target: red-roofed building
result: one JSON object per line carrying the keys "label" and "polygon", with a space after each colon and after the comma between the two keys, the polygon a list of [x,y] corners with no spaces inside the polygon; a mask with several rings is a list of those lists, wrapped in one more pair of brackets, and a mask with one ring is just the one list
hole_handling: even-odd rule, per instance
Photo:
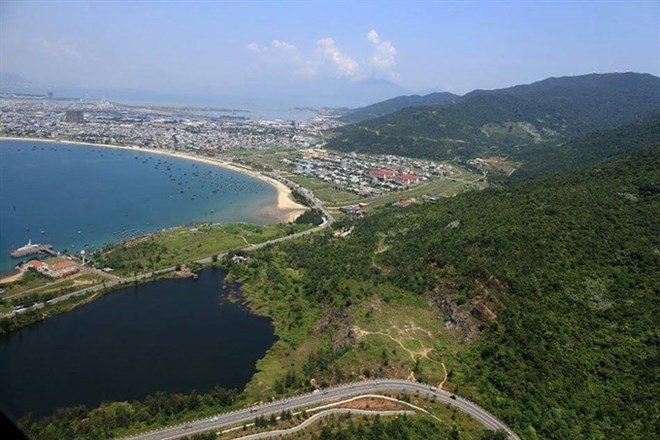
{"label": "red-roofed building", "polygon": [[372,177],[380,180],[387,181],[391,180],[393,178],[398,174],[395,170],[387,169],[380,169],[378,170],[374,170],[369,173]]}
{"label": "red-roofed building", "polygon": [[395,177],[393,178],[396,182],[406,186],[408,186],[412,184],[415,184],[419,182],[419,176],[418,176],[414,174],[402,174]]}
{"label": "red-roofed building", "polygon": [[50,275],[56,278],[64,277],[70,275],[79,271],[79,265],[71,261],[63,261],[49,265],[49,269]]}
{"label": "red-roofed building", "polygon": [[41,273],[48,273],[48,265],[39,260],[30,260],[24,265],[25,269],[33,269]]}

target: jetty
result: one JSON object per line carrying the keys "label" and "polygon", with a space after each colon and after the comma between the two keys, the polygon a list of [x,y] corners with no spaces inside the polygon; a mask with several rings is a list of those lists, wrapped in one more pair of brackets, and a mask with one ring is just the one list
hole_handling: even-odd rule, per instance
{"label": "jetty", "polygon": [[57,255],[53,249],[52,245],[48,244],[33,244],[30,239],[27,244],[14,250],[9,253],[12,258],[20,258],[26,256],[43,253],[46,253],[52,255]]}

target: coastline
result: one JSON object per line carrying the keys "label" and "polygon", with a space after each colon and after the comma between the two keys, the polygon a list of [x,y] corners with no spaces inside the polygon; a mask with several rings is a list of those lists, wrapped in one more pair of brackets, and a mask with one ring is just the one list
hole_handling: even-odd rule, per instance
{"label": "coastline", "polygon": [[187,160],[191,160],[239,172],[261,180],[273,186],[277,192],[277,200],[273,205],[260,209],[258,213],[262,217],[284,223],[292,222],[309,208],[299,204],[290,198],[291,189],[277,180],[249,168],[237,165],[223,160],[170,150],[148,148],[131,145],[98,144],[94,143],[55,139],[5,136],[0,136],[0,140],[43,142],[55,142],[65,144],[118,149],[137,152],[157,154],[165,156]]}

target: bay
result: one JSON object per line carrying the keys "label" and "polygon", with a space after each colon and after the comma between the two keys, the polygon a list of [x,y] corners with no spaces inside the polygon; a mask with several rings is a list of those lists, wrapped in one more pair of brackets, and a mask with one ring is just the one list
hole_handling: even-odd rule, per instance
{"label": "bay", "polygon": [[55,142],[0,140],[0,272],[9,271],[18,261],[10,259],[9,251],[29,242],[52,244],[57,251],[68,250],[76,253],[83,249],[92,249],[133,236],[194,222],[242,222],[265,224],[275,221],[262,214],[265,208],[276,203],[278,191],[270,184],[242,173],[199,162],[149,153]]}

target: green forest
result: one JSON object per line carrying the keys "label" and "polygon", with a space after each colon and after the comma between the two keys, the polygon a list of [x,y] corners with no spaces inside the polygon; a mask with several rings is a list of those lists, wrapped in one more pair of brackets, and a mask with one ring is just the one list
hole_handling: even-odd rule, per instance
{"label": "green forest", "polygon": [[209,415],[231,408],[235,402],[237,395],[236,390],[228,390],[217,386],[206,393],[200,394],[194,391],[189,394],[159,392],[146,397],[144,401],[120,402],[107,402],[91,410],[83,405],[59,409],[53,415],[36,420],[30,413],[18,420],[18,425],[31,439],[50,440],[75,439],[107,439],[121,437],[132,433],[136,433]]}
{"label": "green forest", "polygon": [[[462,438],[460,430],[455,426],[449,428],[428,418],[410,417],[406,416],[391,418],[377,417],[363,417],[356,422],[351,418],[341,419],[332,419],[323,425],[316,434],[310,437],[314,440],[413,440],[424,439],[447,440],[458,440]],[[502,433],[487,432],[479,440],[506,440],[506,435]]]}
{"label": "green forest", "polygon": [[[228,280],[242,281],[244,299],[254,312],[272,317],[278,341],[258,365],[259,372],[242,393],[218,389],[202,395],[154,395],[141,402],[114,402],[92,410],[82,407],[63,409],[44,419],[23,418],[19,423],[34,439],[106,438],[209,415],[238,406],[361,378],[384,377],[393,372],[432,384],[446,365],[444,388],[478,403],[504,421],[524,439],[608,438],[644,439],[660,431],[658,326],[660,279],[660,155],[657,118],[576,138],[561,149],[539,147],[538,160],[530,153],[528,174],[515,179],[517,183],[405,208],[385,205],[363,219],[338,221],[330,230],[250,252],[247,262],[223,261],[229,270]],[[425,438],[431,428],[426,419],[371,420],[357,425],[325,425],[320,438]],[[302,220],[317,224],[319,214],[310,210]],[[452,430],[447,430],[445,438],[456,438]],[[360,340],[359,331],[372,337]],[[410,320],[404,327],[396,318]],[[415,338],[393,338],[404,333]]]}
{"label": "green forest", "polygon": [[476,90],[458,99],[456,104],[408,107],[382,117],[339,128],[333,132],[327,146],[332,149],[380,154],[390,154],[437,159],[469,158],[493,154],[508,155],[511,150],[522,145],[532,145],[546,141],[556,141],[584,134],[594,130],[613,127],[651,116],[660,110],[660,79],[651,75],[630,73],[615,74],[597,74],[549,79],[528,85],[488,91]]}
{"label": "green forest", "polygon": [[[307,335],[318,334],[318,307],[339,320],[354,308],[373,299],[375,289],[363,287],[390,285],[435,304],[446,300],[473,314],[478,313],[475,300],[488,305],[498,318],[482,322],[478,341],[464,346],[460,356],[462,370],[450,377],[450,386],[460,387],[460,392],[498,415],[525,438],[647,438],[649,432],[658,432],[658,337],[657,330],[660,248],[660,147],[626,156],[579,172],[525,183],[509,188],[470,193],[440,203],[401,209],[387,208],[354,224],[339,224],[337,228],[354,228],[345,240],[328,234],[282,244],[257,254],[249,266],[234,266],[231,273],[246,282],[246,292],[263,286],[263,273],[268,275],[268,311],[279,324],[278,335],[294,349]],[[337,379],[339,361],[360,346],[327,346],[309,357],[303,372]],[[321,332],[329,341],[338,327],[331,324]],[[301,281],[292,285],[286,271],[301,273]],[[451,318],[445,315],[439,319],[438,325]]]}
{"label": "green forest", "polygon": [[608,160],[627,152],[660,145],[660,114],[654,117],[612,129],[601,130],[589,133],[559,144],[550,142],[511,149],[510,156],[516,161],[521,162],[521,167],[508,179],[513,182],[538,178],[553,174],[561,174],[595,164],[603,160]]}

